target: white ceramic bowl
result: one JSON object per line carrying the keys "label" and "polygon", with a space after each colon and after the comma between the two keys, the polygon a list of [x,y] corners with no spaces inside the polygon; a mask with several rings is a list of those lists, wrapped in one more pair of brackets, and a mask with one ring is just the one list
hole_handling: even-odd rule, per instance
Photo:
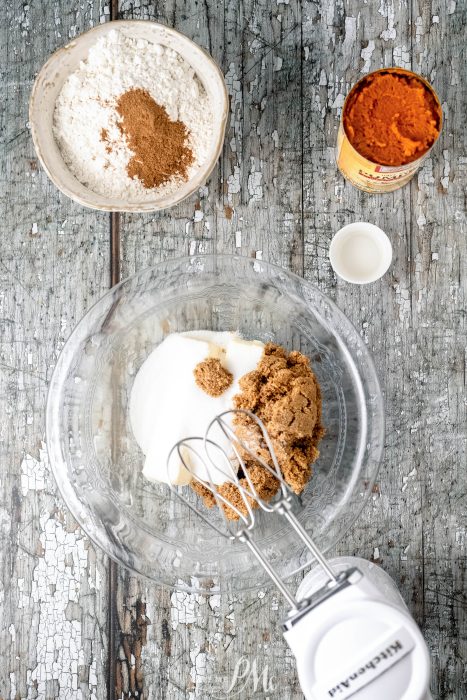
{"label": "white ceramic bowl", "polygon": [[346,225],[337,232],[332,239],[329,251],[330,262],[337,275],[346,281],[355,284],[367,284],[376,281],[386,273],[392,261],[392,245],[387,235],[380,228],[373,224],[365,222],[356,222]]}
{"label": "white ceramic bowl", "polygon": [[[29,117],[33,141],[39,160],[52,181],[64,194],[87,207],[107,211],[149,212],[168,208],[180,202],[203,185],[212,171],[220,155],[223,144],[228,110],[228,96],[222,72],[209,54],[181,33],[163,25],[151,21],[121,20],[99,25],[84,33],[53,54],[41,69],[34,84],[30,100]],[[79,63],[87,58],[89,49],[99,39],[111,31],[116,29],[130,36],[166,46],[180,54],[186,62],[192,66],[210,98],[213,111],[213,136],[209,154],[205,162],[191,178],[173,193],[158,196],[143,202],[134,202],[121,198],[112,198],[97,194],[78,181],[65,163],[53,133],[53,119],[56,100],[66,79],[79,67]]]}

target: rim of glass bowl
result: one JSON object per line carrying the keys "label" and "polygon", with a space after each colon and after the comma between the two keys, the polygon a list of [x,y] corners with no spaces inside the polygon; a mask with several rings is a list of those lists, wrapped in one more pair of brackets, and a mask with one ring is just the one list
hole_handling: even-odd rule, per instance
{"label": "rim of glass bowl", "polygon": [[[305,279],[275,264],[241,256],[224,255],[200,255],[179,257],[157,263],[126,278],[103,294],[89,309],[75,327],[66,342],[60,354],[53,372],[48,393],[46,411],[46,442],[52,470],[58,489],[68,509],[91,541],[112,559],[130,571],[168,589],[205,594],[218,594],[224,591],[218,584],[208,590],[194,584],[190,586],[180,581],[175,584],[171,584],[129,562],[122,547],[117,546],[106,534],[105,528],[95,530],[69,479],[62,478],[68,464],[62,452],[59,417],[61,409],[60,400],[71,362],[86,336],[91,320],[95,320],[102,315],[101,308],[105,301],[116,295],[122,288],[151,275],[159,269],[189,264],[195,273],[201,261],[221,262],[227,260],[234,265],[245,265],[279,273],[307,290],[309,297],[304,299],[308,305],[310,296],[319,302],[313,310],[325,327],[330,328],[322,312],[326,308],[339,318],[355,334],[370,380],[376,389],[376,407],[374,411],[372,433],[379,436],[372,459],[372,468],[365,492],[339,536],[322,549],[323,553],[336,546],[355,523],[367,503],[379,471],[383,449],[385,428],[384,407],[380,385],[373,360],[354,325],[331,299]],[[310,566],[311,561],[308,556],[306,562],[289,572],[285,578],[289,579]],[[241,585],[238,590],[245,591],[264,586],[264,582],[260,581],[249,585]],[[347,345],[335,329],[331,327],[330,332],[339,339],[347,352]],[[192,576],[192,580],[201,581],[203,577]]]}

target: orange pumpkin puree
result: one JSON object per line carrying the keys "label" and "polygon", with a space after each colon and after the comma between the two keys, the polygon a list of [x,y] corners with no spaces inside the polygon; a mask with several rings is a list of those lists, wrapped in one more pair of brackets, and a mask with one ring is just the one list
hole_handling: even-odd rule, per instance
{"label": "orange pumpkin puree", "polygon": [[402,71],[393,70],[373,73],[359,82],[349,96],[344,107],[343,122],[347,137],[358,153],[374,163],[391,166],[400,166],[415,161],[426,153],[434,143],[439,133],[441,124],[441,109],[434,94],[424,82],[411,74],[406,74]]}

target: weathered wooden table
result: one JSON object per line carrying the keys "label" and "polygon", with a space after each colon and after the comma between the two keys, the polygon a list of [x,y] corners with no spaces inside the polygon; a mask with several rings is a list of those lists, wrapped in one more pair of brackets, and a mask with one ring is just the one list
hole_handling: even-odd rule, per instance
{"label": "weathered wooden table", "polygon": [[[156,2],[122,0],[117,8],[94,0],[1,3],[1,114],[0,401],[0,698],[227,698],[301,699],[293,659],[277,628],[285,607],[274,591],[257,591],[228,600],[180,594],[156,588],[114,565],[81,533],[56,492],[44,446],[44,411],[48,382],[59,352],[74,325],[112,282],[167,257],[215,251],[262,257],[302,274],[332,297],[357,326],[373,354],[384,387],[387,412],[386,450],[379,481],[363,516],[339,547],[340,553],[357,553],[378,562],[394,577],[429,643],[433,665],[432,688],[436,698],[467,698],[466,531],[466,281],[467,245],[464,196],[467,185],[465,51],[467,7],[463,0],[378,2],[288,0]],[[28,128],[28,100],[34,76],[50,53],[89,27],[116,17],[159,20],[182,31],[210,51],[223,69],[231,99],[231,116],[222,157],[206,187],[181,205],[163,214],[110,216],[83,209],[57,192],[37,163]],[[392,64],[410,68],[428,77],[440,94],[445,116],[444,131],[431,156],[409,186],[386,196],[366,195],[349,186],[335,169],[334,152],[340,110],[349,87],[365,72]],[[395,254],[391,270],[379,283],[360,288],[335,280],[327,256],[331,233],[345,223],[361,219],[375,222],[390,234]]]}

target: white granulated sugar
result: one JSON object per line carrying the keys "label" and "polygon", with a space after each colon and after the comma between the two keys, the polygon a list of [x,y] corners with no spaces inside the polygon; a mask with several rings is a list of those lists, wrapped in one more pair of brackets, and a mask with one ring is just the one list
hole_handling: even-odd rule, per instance
{"label": "white granulated sugar", "polygon": [[[128,177],[127,166],[133,155],[118,127],[119,116],[115,108],[118,98],[133,87],[146,90],[157,103],[165,108],[171,120],[181,120],[189,132],[187,144],[193,153],[194,161],[188,170],[189,179],[206,160],[212,139],[212,111],[209,99],[193,68],[176,52],[161,45],[127,36],[121,31],[113,30],[97,41],[89,51],[88,57],[65,82],[56,102],[54,116],[54,134],[65,162],[77,179],[97,194],[137,202],[154,199],[155,195],[170,194],[180,187],[181,178],[173,178],[160,187],[148,189],[137,179]],[[108,133],[108,142],[101,139],[103,128]],[[110,152],[105,151],[110,142],[112,147]]]}

